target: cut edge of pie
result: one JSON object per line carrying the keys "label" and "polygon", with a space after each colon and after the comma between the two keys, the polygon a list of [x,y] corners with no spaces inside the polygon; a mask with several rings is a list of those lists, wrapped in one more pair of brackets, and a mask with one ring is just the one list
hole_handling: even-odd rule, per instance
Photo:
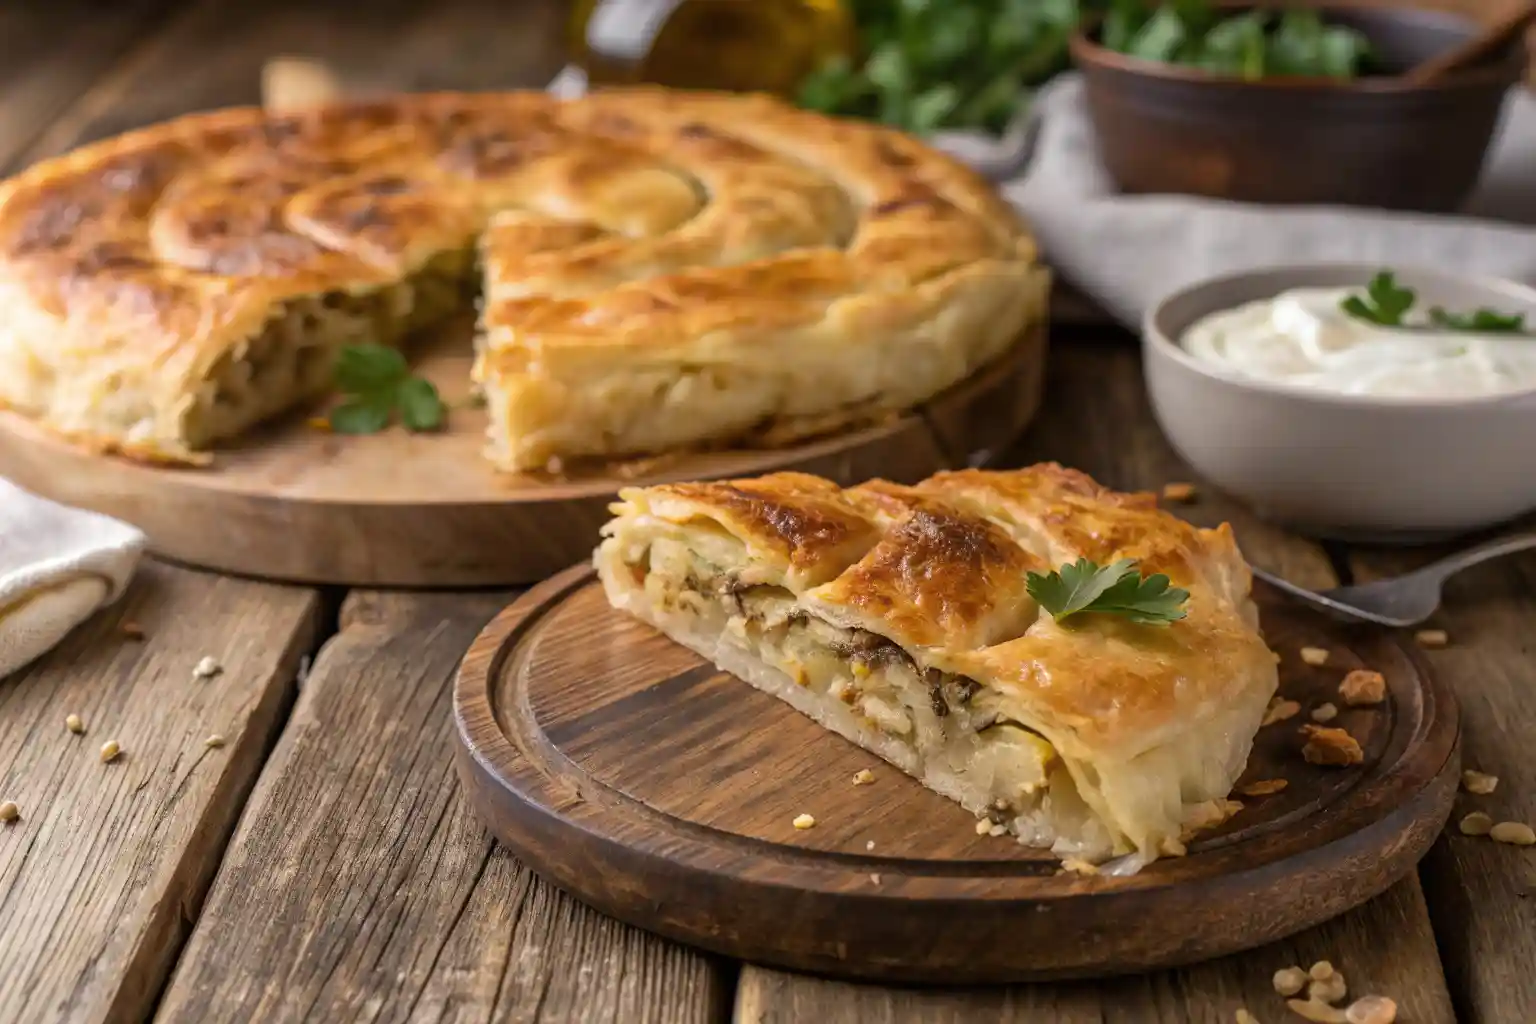
{"label": "cut edge of pie", "polygon": [[[1224,821],[1241,807],[1229,798],[1277,684],[1276,660],[1258,631],[1248,572],[1227,527],[1201,531],[1157,509],[1148,496],[1111,493],[1080,473],[1049,464],[1018,471],[943,473],[911,488],[877,481],[844,490],[819,478],[787,472],[749,480],[624,490],[593,558],[610,604],[895,766],[1026,844],[1128,875],[1164,855],[1181,855],[1194,833]],[[1027,572],[1046,572],[1080,556],[1105,564],[1126,556],[1191,591],[1187,617],[1167,626],[1138,625],[1109,616],[1086,615],[1066,627],[1039,608],[1025,590]]]}

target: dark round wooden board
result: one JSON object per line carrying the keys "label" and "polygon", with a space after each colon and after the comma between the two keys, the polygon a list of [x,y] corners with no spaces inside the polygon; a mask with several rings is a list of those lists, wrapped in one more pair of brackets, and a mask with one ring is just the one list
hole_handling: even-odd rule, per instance
{"label": "dark round wooden board", "polygon": [[[900,982],[985,983],[1106,975],[1198,961],[1265,943],[1329,919],[1381,892],[1414,867],[1447,820],[1460,767],[1456,705],[1415,654],[1382,632],[1354,632],[1260,592],[1266,638],[1281,657],[1281,694],[1303,704],[1300,716],[1261,729],[1244,781],[1285,778],[1289,786],[1277,795],[1253,799],[1226,825],[1192,843],[1188,857],[1164,859],[1127,879],[1061,873],[1055,860],[1010,839],[976,835],[973,816],[876,758],[610,607],[590,570],[580,565],[537,587],[494,619],[464,658],[454,692],[460,775],[474,806],[498,838],[536,870],[600,911],[665,936],[745,960],[824,974]],[[1360,739],[1367,761],[1355,769],[1321,768],[1302,761],[1299,729],[1315,705],[1335,701],[1342,674],[1357,666],[1379,669],[1389,681],[1389,702],[1373,708],[1344,708],[1335,722]],[[1301,646],[1326,647],[1333,655],[1324,668],[1306,667],[1296,655]],[[804,812],[816,817],[815,828],[796,831],[791,821]],[[850,779],[867,767],[877,781],[857,788]]]}
{"label": "dark round wooden board", "polygon": [[1032,418],[1040,402],[1046,349],[1045,324],[1033,328],[1007,356],[911,412],[874,425],[778,449],[690,453],[568,472],[557,480],[542,475],[498,473],[482,456],[487,414],[470,403],[471,325],[464,319],[420,339],[411,352],[414,371],[434,382],[452,410],[446,431],[416,436],[395,428],[373,436],[341,437],[311,427],[306,413],[291,414],[216,452],[211,467],[181,468],[150,465],[84,451],[49,434],[17,415],[0,411],[0,474],[45,497],[117,517],[143,529],[157,555],[221,572],[295,582],[374,586],[498,586],[539,581],[588,556],[619,487],[682,480],[738,477],[794,469],[852,484],[876,476],[912,483],[979,453],[1006,448]]}

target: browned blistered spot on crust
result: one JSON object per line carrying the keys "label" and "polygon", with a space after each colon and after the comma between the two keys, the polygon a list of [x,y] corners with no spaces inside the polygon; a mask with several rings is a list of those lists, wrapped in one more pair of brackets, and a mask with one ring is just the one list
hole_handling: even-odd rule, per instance
{"label": "browned blistered spot on crust", "polygon": [[909,515],[857,564],[837,580],[837,599],[848,607],[888,621],[906,642],[929,645],[967,629],[988,616],[999,589],[1042,567],[998,527],[982,519],[934,501],[914,500]]}
{"label": "browned blistered spot on crust", "polygon": [[861,537],[872,537],[876,528],[842,498],[840,490],[829,482],[796,474],[775,474],[756,480],[733,481],[728,483],[667,485],[658,490],[722,511],[730,522],[757,543],[764,543],[785,553],[793,566],[813,565],[828,554],[843,550]]}

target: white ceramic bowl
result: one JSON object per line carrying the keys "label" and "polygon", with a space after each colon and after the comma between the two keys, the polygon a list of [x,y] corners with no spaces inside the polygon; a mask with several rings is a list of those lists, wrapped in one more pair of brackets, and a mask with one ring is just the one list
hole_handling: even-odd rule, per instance
{"label": "white ceramic bowl", "polygon": [[[1476,530],[1536,510],[1536,391],[1476,399],[1429,399],[1331,394],[1297,386],[1250,380],[1197,360],[1177,344],[1186,330],[1201,317],[1294,288],[1363,286],[1381,267],[1317,265],[1250,272],[1204,282],[1166,298],[1147,314],[1142,335],[1146,378],[1155,415],[1176,449],[1194,468],[1220,488],[1250,502],[1261,516],[1314,536],[1385,541],[1425,540]],[[1436,271],[1398,269],[1399,281],[1416,289],[1423,305],[1525,312],[1536,325],[1536,289],[1503,281],[1474,279]]]}

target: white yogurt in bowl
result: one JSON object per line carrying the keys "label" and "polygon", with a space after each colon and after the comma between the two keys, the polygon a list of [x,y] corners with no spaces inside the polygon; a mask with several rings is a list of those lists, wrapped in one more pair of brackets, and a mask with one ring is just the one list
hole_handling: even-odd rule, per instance
{"label": "white yogurt in bowl", "polygon": [[[1248,271],[1202,282],[1172,294],[1147,313],[1143,334],[1144,367],[1154,414],[1174,448],[1215,488],[1244,499],[1263,517],[1316,536],[1416,542],[1477,530],[1536,511],[1536,336],[1432,326],[1429,311],[1438,306],[1460,315],[1487,309],[1536,325],[1536,290],[1513,282],[1472,278],[1442,271],[1396,268],[1399,287],[1416,293],[1400,328],[1357,318],[1339,306],[1344,297],[1364,294],[1382,266],[1315,265]],[[1379,310],[1384,290],[1370,304]]]}
{"label": "white yogurt in bowl", "polygon": [[1409,313],[1402,327],[1383,326],[1351,315],[1340,306],[1347,297],[1363,294],[1358,288],[1301,287],[1204,316],[1189,327],[1179,340],[1183,348],[1198,360],[1246,378],[1350,395],[1419,398],[1476,398],[1536,389],[1536,337],[1529,334],[1472,332],[1434,326],[1424,314]]}

